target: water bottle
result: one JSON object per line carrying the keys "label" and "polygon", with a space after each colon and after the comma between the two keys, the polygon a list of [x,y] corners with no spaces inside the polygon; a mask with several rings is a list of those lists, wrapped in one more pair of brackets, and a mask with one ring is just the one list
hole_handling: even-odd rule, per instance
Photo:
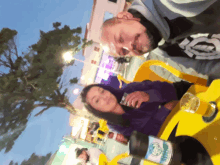
{"label": "water bottle", "polygon": [[181,162],[182,155],[180,150],[178,146],[168,141],[163,140],[151,135],[146,135],[136,131],[134,131],[131,136],[130,138],[129,145],[130,154],[135,157],[140,159],[144,159],[158,164],[167,165],[184,165]]}

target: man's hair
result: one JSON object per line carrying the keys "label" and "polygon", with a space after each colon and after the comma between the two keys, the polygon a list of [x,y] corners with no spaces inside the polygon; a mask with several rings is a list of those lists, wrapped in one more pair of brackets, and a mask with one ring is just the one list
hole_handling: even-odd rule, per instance
{"label": "man's hair", "polygon": [[103,29],[106,27],[110,27],[115,25],[116,24],[121,22],[120,19],[116,18],[118,17],[115,17],[105,20],[100,29],[100,33],[101,35],[100,36],[104,35],[103,34]]}
{"label": "man's hair", "polygon": [[89,149],[85,148],[83,148],[79,149],[81,148],[77,148],[75,149],[76,153],[76,158],[77,158],[81,155],[83,151],[87,151]]}
{"label": "man's hair", "polygon": [[111,26],[112,26],[120,22],[120,19],[116,18],[118,17],[115,17],[105,20],[102,26],[102,27]]}

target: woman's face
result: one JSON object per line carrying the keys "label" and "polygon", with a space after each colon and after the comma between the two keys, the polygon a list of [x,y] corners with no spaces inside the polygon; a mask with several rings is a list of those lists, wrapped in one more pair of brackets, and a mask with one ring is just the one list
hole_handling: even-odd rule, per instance
{"label": "woman's face", "polygon": [[102,112],[113,112],[118,104],[116,97],[110,92],[109,91],[97,86],[93,86],[88,92],[86,98],[87,103],[89,104],[95,109]]}

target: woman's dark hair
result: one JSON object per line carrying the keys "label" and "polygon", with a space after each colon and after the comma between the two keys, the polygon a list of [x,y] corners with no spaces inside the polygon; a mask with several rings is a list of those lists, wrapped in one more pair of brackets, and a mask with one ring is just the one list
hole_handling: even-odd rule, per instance
{"label": "woman's dark hair", "polygon": [[103,112],[99,111],[94,108],[89,104],[86,102],[86,98],[87,94],[92,87],[99,86],[98,84],[92,84],[87,86],[82,90],[81,94],[81,98],[83,103],[87,110],[96,116],[103,119],[107,120],[109,123],[123,126],[129,126],[130,122],[127,120],[123,119],[121,115],[119,115],[107,112]]}
{"label": "woman's dark hair", "polygon": [[81,148],[77,148],[75,149],[76,153],[76,158],[77,158],[81,155],[83,151],[87,151],[89,149],[85,148],[83,148],[79,149]]}

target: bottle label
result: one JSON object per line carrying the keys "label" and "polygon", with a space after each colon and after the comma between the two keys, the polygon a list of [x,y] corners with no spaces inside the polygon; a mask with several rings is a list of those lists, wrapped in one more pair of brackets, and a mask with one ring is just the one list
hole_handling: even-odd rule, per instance
{"label": "bottle label", "polygon": [[147,153],[145,156],[145,159],[155,162],[160,164],[167,165],[170,163],[173,153],[172,144],[170,142],[166,141],[150,136],[149,137],[149,143]]}

